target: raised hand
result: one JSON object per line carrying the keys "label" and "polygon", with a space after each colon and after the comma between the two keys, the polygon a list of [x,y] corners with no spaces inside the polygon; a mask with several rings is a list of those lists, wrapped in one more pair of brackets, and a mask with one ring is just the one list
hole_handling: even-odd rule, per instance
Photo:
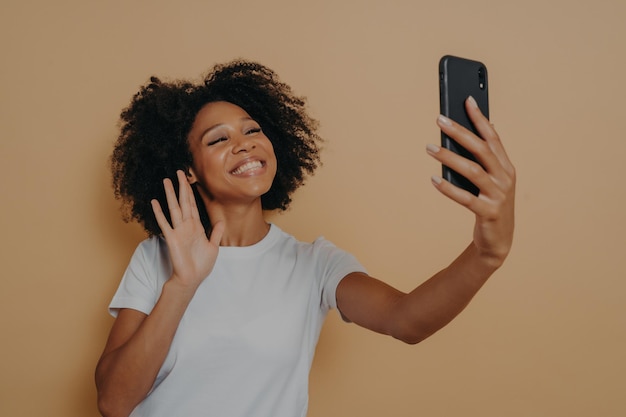
{"label": "raised hand", "polygon": [[224,230],[224,225],[221,221],[215,224],[211,233],[210,240],[206,236],[191,187],[183,172],[179,170],[177,174],[179,185],[179,195],[177,199],[171,179],[164,179],[164,187],[172,224],[170,225],[166,218],[158,201],[153,199],[151,203],[158,224],[161,229],[167,243],[173,267],[173,274],[170,280],[177,282],[185,287],[194,291],[212,270],[218,254],[219,246]]}
{"label": "raised hand", "polygon": [[433,177],[433,183],[439,191],[451,199],[466,207],[476,215],[473,241],[481,257],[499,266],[509,253],[512,242],[514,226],[514,208],[516,175],[515,170],[507,155],[498,135],[493,126],[481,113],[474,100],[470,97],[465,104],[467,112],[481,138],[447,118],[439,116],[438,123],[441,129],[474,155],[480,164],[462,157],[444,148],[432,145],[428,145],[428,151],[434,158],[467,178],[481,189],[478,197],[449,183],[438,177]]}

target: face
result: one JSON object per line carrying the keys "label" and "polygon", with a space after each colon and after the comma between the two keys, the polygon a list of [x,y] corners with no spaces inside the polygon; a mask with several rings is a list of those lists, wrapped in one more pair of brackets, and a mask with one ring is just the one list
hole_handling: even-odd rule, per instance
{"label": "face", "polygon": [[231,103],[225,102],[212,102],[204,106],[197,115],[188,138],[193,161],[189,179],[190,183],[197,183],[200,192],[206,204],[247,204],[257,200],[270,189],[276,172],[276,159],[272,145],[261,129],[259,124],[249,116],[245,110]]}

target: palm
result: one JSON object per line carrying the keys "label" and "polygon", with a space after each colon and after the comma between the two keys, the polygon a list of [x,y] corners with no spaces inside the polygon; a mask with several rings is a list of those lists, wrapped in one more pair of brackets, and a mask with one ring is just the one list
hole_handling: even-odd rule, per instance
{"label": "palm", "polygon": [[182,172],[178,170],[177,174],[180,187],[179,195],[177,199],[170,179],[163,180],[172,224],[170,226],[157,200],[153,200],[152,205],[158,223],[162,231],[167,243],[173,267],[173,279],[179,280],[181,284],[195,288],[202,282],[211,271],[217,258],[223,227],[222,223],[216,224],[211,234],[211,240],[207,239],[204,228],[200,220],[193,193]]}

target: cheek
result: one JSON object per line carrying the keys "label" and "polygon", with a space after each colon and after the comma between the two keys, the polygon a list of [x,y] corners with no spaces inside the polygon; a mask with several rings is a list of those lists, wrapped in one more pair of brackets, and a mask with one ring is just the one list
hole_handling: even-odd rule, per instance
{"label": "cheek", "polygon": [[224,159],[224,155],[222,155],[217,152],[211,152],[207,149],[202,152],[197,152],[192,155],[192,168],[195,175],[195,179],[202,188],[208,188],[213,181],[223,175]]}
{"label": "cheek", "polygon": [[201,168],[203,172],[214,171],[224,166],[225,153],[209,147],[205,147],[201,152],[198,152],[192,155],[194,166]]}

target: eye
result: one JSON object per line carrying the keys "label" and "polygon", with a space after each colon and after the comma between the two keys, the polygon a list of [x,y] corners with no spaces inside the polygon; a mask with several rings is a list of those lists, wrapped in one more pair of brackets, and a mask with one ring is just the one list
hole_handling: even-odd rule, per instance
{"label": "eye", "polygon": [[248,135],[259,133],[261,132],[261,128],[259,127],[254,127],[249,129],[245,132],[247,136]]}
{"label": "eye", "polygon": [[214,145],[220,142],[226,141],[228,138],[224,136],[212,141],[208,142],[208,146]]}

